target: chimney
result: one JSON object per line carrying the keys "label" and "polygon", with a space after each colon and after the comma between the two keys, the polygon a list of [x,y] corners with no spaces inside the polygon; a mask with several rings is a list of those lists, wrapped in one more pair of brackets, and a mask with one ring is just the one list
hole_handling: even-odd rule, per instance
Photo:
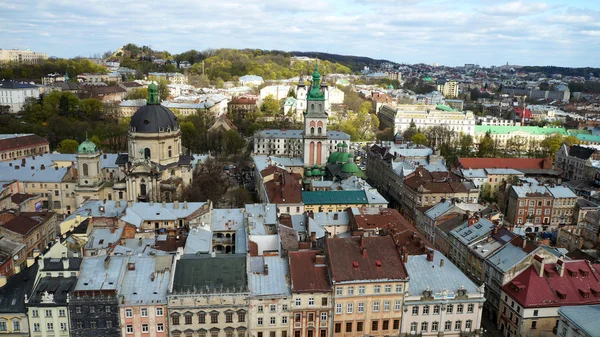
{"label": "chimney", "polygon": [[116,201],[115,203],[115,207],[118,208],[122,207],[121,206],[120,201]]}
{"label": "chimney", "polygon": [[440,262],[440,267],[443,267],[444,265],[444,259],[441,259]]}
{"label": "chimney", "polygon": [[556,267],[557,271],[561,278],[562,277],[564,276],[564,271],[565,269],[563,257],[562,256],[557,260]]}
{"label": "chimney", "polygon": [[403,263],[407,263],[408,261],[408,253],[405,251],[403,251],[402,255],[402,259]]}
{"label": "chimney", "polygon": [[187,209],[188,208],[187,201],[184,201],[183,206],[184,209]]}
{"label": "chimney", "polygon": [[179,203],[176,199],[176,201],[174,201],[173,205],[173,209],[179,209]]}
{"label": "chimney", "polygon": [[522,238],[522,249],[525,249],[526,247],[527,240],[524,238]]}
{"label": "chimney", "polygon": [[43,163],[40,167],[41,170],[45,170],[45,166]]}
{"label": "chimney", "polygon": [[127,203],[127,207],[132,207],[133,202],[130,200],[128,200]]}
{"label": "chimney", "polygon": [[534,259],[532,262],[532,264],[537,271],[539,276],[539,277],[543,277],[544,271],[544,264],[545,266],[544,258],[539,255],[535,254]]}
{"label": "chimney", "polygon": [[15,170],[17,170],[21,167],[19,165],[15,165]]}
{"label": "chimney", "polygon": [[153,206],[154,201],[152,200],[150,200],[149,203],[150,206]]}
{"label": "chimney", "polygon": [[315,265],[325,265],[325,255],[323,254],[317,254],[315,257]]}
{"label": "chimney", "polygon": [[475,214],[474,216],[470,217],[468,221],[468,227],[470,227],[474,225],[474,224],[478,222],[479,219],[478,218]]}
{"label": "chimney", "polygon": [[69,268],[69,259],[65,257],[66,258],[62,258],[63,270],[68,270]]}
{"label": "chimney", "polygon": [[492,234],[495,235],[498,233],[499,225],[497,224],[495,224],[492,229]]}
{"label": "chimney", "polygon": [[110,255],[108,255],[104,260],[104,268],[107,269],[109,268],[110,262]]}
{"label": "chimney", "polygon": [[316,240],[316,232],[311,232],[311,242],[313,242],[313,244]]}
{"label": "chimney", "polygon": [[103,154],[103,158],[106,159],[107,159],[107,154],[105,154],[107,153]]}
{"label": "chimney", "polygon": [[26,159],[24,158],[22,158],[21,165],[22,166],[24,167],[26,163]]}
{"label": "chimney", "polygon": [[268,274],[268,264],[265,264],[264,267],[264,275],[267,276]]}
{"label": "chimney", "polygon": [[138,241],[138,246],[141,247],[142,245],[142,238],[140,237]]}
{"label": "chimney", "polygon": [[367,248],[362,248],[362,256],[366,258],[367,256]]}
{"label": "chimney", "polygon": [[162,203],[162,208],[166,208],[166,203],[164,200]]}
{"label": "chimney", "polygon": [[12,167],[12,162],[10,162],[9,165],[9,167]]}
{"label": "chimney", "polygon": [[432,262],[433,262],[434,258],[434,251],[432,250],[428,250],[427,255],[427,261]]}
{"label": "chimney", "polygon": [[151,281],[153,282],[155,279],[155,274],[153,271],[150,276]]}
{"label": "chimney", "polygon": [[360,249],[362,250],[364,246],[364,236],[361,236],[360,239]]}
{"label": "chimney", "polygon": [[34,170],[36,168],[33,166],[31,166],[31,170]]}

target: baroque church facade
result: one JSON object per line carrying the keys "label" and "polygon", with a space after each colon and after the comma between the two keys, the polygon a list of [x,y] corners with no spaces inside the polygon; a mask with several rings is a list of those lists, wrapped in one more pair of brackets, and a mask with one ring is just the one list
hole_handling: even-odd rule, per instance
{"label": "baroque church facade", "polygon": [[303,112],[304,124],[303,130],[266,130],[258,131],[254,136],[254,154],[295,158],[301,158],[305,167],[322,166],[326,165],[330,154],[336,151],[339,143],[349,145],[350,136],[344,132],[327,130],[327,126],[330,109],[326,99],[328,85],[322,81],[317,65],[312,75],[312,81],[310,87],[306,87],[303,78],[300,79],[297,89],[297,109]]}
{"label": "baroque church facade", "polygon": [[131,119],[128,132],[128,153],[117,155],[115,165],[118,168],[107,173],[106,169],[101,167],[101,159],[106,158],[93,143],[87,140],[79,146],[77,153],[78,174],[76,192],[78,205],[89,199],[100,199],[151,202],[174,201],[182,192],[184,187],[192,182],[192,156],[183,155],[181,140],[181,132],[176,116],[167,108],[161,105],[158,95],[158,88],[154,83],[148,87],[148,97],[146,105],[137,110]]}

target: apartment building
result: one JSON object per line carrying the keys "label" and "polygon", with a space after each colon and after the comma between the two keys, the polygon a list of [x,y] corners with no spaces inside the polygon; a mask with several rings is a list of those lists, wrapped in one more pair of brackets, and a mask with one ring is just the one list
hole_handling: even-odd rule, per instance
{"label": "apartment building", "polygon": [[174,275],[169,286],[168,300],[169,330],[169,336],[176,337],[204,336],[217,337],[246,337],[248,329],[249,298],[248,279],[245,255],[230,255],[220,254],[215,256],[207,255],[177,255],[173,271]]}
{"label": "apartment building", "polygon": [[[27,257],[34,257],[34,251],[40,252],[44,251],[47,244],[55,239],[57,231],[57,218],[56,214],[47,212],[22,212],[0,226],[0,233],[14,241],[25,245],[23,252]],[[26,268],[22,264],[21,269]]]}
{"label": "apartment building", "polygon": [[290,305],[290,329],[295,337],[330,337],[333,330],[332,324],[333,320],[332,306],[333,308],[332,294],[325,253],[314,250],[299,250],[301,251],[289,252],[289,261],[291,289],[293,299]]}
{"label": "apartment building", "polygon": [[403,312],[402,308],[404,297],[408,284],[408,275],[394,241],[391,236],[378,237],[369,237],[330,238],[326,240],[327,259],[333,290],[334,319],[333,336],[338,337],[346,337],[360,335],[382,336],[399,334]]}
{"label": "apartment building", "polygon": [[551,224],[552,210],[554,197],[546,187],[532,184],[525,184],[520,186],[512,185],[509,190],[505,220],[509,223],[518,226],[523,226],[526,232],[538,232],[550,226]]}
{"label": "apartment building", "polygon": [[249,311],[250,330],[255,337],[289,337],[292,316],[290,309],[292,298],[290,287],[290,283],[286,278],[288,274],[288,261],[278,256],[248,256],[249,269],[248,274],[248,285],[250,290]]}
{"label": "apartment building", "polygon": [[564,186],[556,186],[552,185],[547,188],[554,198],[552,208],[552,215],[550,223],[551,228],[556,228],[560,226],[577,224],[578,214],[575,212],[578,198],[576,194],[569,188]]}
{"label": "apartment building", "polygon": [[455,132],[471,135],[475,135],[476,125],[475,117],[471,111],[462,112],[458,111],[447,111],[439,109],[437,105],[400,105],[393,107],[387,105],[383,105],[378,114],[380,120],[380,124],[384,127],[393,127],[395,134],[404,132],[413,123],[423,129],[438,126],[443,126]]}
{"label": "apartment building", "polygon": [[598,336],[598,331],[600,331],[600,321],[597,320],[600,314],[600,305],[582,305],[584,306],[561,307],[558,312],[560,317],[557,332],[557,336],[566,337],[591,337]]}
{"label": "apartment building", "polygon": [[47,140],[34,134],[2,134],[0,137],[0,161],[5,161],[19,159],[31,156],[32,155],[38,155],[46,153],[49,151],[49,144]]}
{"label": "apartment building", "polygon": [[557,334],[560,320],[559,312],[560,308],[585,305],[595,305],[600,304],[600,281],[597,276],[597,272],[586,260],[575,260],[567,261],[560,258],[554,263],[549,262],[541,256],[535,255],[531,265],[517,276],[510,282],[502,287],[500,308],[500,312],[497,322],[501,332],[506,336],[512,336],[519,335],[537,337]]}
{"label": "apartment building", "polygon": [[591,161],[600,159],[600,152],[596,149],[592,147],[577,145],[568,146],[564,143],[556,153],[555,162],[555,168],[562,170],[564,178],[572,180],[594,179],[594,177],[587,174],[591,170],[586,170],[586,166],[591,166]]}
{"label": "apartment building", "polygon": [[483,290],[484,286],[478,286],[467,278],[460,270],[437,251],[431,250],[426,254],[408,256],[404,264],[410,276],[411,281],[404,298],[401,332],[406,334],[424,336],[453,336],[460,337],[466,334],[481,335],[481,330],[483,305],[485,301]]}
{"label": "apartment building", "polygon": [[36,52],[29,50],[7,49],[0,49],[0,62],[12,62],[28,64],[35,64],[40,63],[48,58],[47,53]]}
{"label": "apartment building", "polygon": [[163,337],[168,336],[167,295],[171,274],[170,270],[173,258],[170,254],[162,256],[131,256],[126,260],[127,265],[119,289],[119,313],[121,336],[142,337]]}

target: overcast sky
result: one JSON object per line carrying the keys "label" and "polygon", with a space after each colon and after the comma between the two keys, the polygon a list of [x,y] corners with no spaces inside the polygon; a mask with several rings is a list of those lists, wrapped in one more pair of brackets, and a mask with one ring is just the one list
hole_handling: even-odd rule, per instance
{"label": "overcast sky", "polygon": [[191,49],[202,50],[210,48],[252,48],[325,52],[387,59],[397,62],[449,65],[453,66],[473,63],[489,66],[509,63],[523,65],[600,66],[600,0],[548,0],[544,1],[460,0],[222,0],[0,0],[0,49],[31,49],[59,57],[88,56],[117,48],[127,43],[150,45],[153,49],[179,53]]}

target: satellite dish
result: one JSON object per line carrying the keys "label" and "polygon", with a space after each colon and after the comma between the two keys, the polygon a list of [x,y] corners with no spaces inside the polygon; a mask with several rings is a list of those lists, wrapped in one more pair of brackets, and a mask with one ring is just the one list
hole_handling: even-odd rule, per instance
{"label": "satellite dish", "polygon": [[18,255],[14,255],[13,259],[16,261],[20,258],[19,257]]}

